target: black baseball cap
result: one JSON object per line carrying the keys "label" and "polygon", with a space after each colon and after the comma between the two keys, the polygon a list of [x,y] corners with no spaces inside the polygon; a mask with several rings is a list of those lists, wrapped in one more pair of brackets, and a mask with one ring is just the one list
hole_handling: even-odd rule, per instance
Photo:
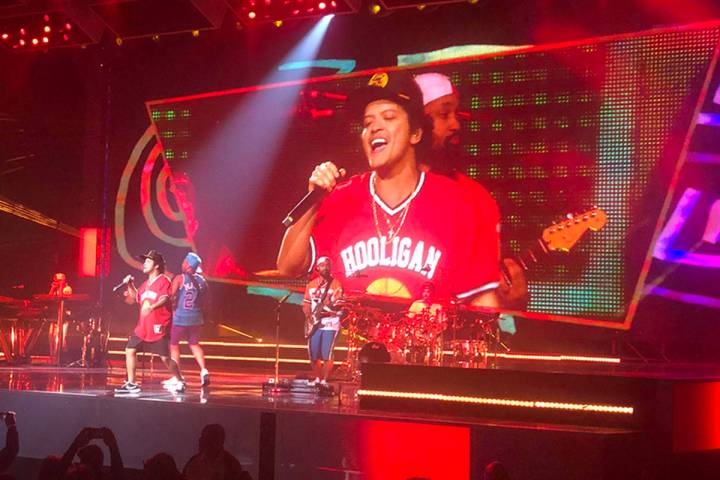
{"label": "black baseball cap", "polygon": [[161,266],[165,266],[165,261],[163,255],[157,251],[153,249],[148,251],[145,255],[139,255],[139,259],[143,261],[148,258],[152,260],[156,265]]}
{"label": "black baseball cap", "polygon": [[409,73],[398,71],[378,72],[371,76],[365,85],[351,93],[349,103],[350,112],[354,115],[361,115],[367,105],[373,101],[382,100],[390,100],[402,106],[408,114],[412,123],[419,126],[423,124],[424,118],[424,112],[422,91]]}

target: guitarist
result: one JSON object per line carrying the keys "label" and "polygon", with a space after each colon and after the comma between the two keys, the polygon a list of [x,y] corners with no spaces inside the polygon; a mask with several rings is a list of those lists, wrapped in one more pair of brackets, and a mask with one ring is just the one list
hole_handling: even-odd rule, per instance
{"label": "guitarist", "polygon": [[313,378],[308,383],[313,386],[317,383],[322,385],[326,384],[333,365],[332,355],[335,341],[340,328],[340,313],[334,306],[342,296],[342,286],[338,280],[331,275],[331,260],[327,257],[319,257],[314,268],[318,275],[307,284],[304,297],[303,310],[306,319],[305,334],[308,341],[308,348],[310,360],[313,371]]}

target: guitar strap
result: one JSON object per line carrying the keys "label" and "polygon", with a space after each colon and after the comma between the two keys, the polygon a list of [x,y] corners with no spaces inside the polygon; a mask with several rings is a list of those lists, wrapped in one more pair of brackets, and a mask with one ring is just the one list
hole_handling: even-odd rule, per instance
{"label": "guitar strap", "polygon": [[315,309],[314,313],[313,311],[314,316],[315,316],[319,313],[321,308],[323,307],[325,299],[326,299],[330,286],[332,282],[332,277],[328,280],[326,280],[326,285],[324,290],[321,296],[321,298]]}

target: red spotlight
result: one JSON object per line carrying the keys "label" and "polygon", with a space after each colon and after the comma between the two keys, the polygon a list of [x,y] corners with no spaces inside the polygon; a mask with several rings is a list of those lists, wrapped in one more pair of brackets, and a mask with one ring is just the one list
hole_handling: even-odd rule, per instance
{"label": "red spotlight", "polygon": [[21,28],[19,31],[19,32],[21,35],[25,35],[26,33],[26,32],[25,28]]}
{"label": "red spotlight", "polygon": [[71,29],[72,31],[72,25],[70,23],[66,23],[65,26],[66,30],[70,31]]}
{"label": "red spotlight", "polygon": [[39,44],[39,40],[37,38],[33,38],[32,40],[32,44],[34,45],[38,45]]}
{"label": "red spotlight", "polygon": [[9,34],[5,33],[2,34],[2,39],[5,40],[7,40],[9,38]]}
{"label": "red spotlight", "polygon": [[45,36],[43,38],[42,36],[42,41],[44,44],[48,44],[49,42],[49,38]]}
{"label": "red spotlight", "polygon": [[325,2],[321,2],[318,4],[318,8],[321,10],[324,10],[327,6]]}
{"label": "red spotlight", "polygon": [[49,33],[51,30],[50,26],[46,25],[44,28],[44,32],[47,33]]}
{"label": "red spotlight", "polygon": [[248,14],[248,17],[251,19],[255,19],[256,17],[256,13],[254,11],[250,11]]}
{"label": "red spotlight", "polygon": [[337,5],[337,4],[335,0],[333,0],[331,1],[331,5],[334,9]]}
{"label": "red spotlight", "polygon": [[67,42],[68,40],[69,42],[69,36],[67,34],[63,34],[63,40]]}
{"label": "red spotlight", "polygon": [[20,39],[18,43],[19,43],[20,46],[25,46],[26,43],[24,39]]}
{"label": "red spotlight", "polygon": [[43,18],[45,22],[49,22],[50,20],[50,18],[48,14],[45,14]]}

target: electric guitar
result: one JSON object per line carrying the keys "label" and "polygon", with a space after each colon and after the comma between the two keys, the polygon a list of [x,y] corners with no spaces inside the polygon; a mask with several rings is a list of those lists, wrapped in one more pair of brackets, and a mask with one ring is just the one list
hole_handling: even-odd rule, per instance
{"label": "electric guitar", "polygon": [[[568,252],[578,242],[587,231],[598,231],[604,227],[607,221],[606,213],[601,209],[597,207],[579,214],[568,214],[566,219],[551,225],[544,229],[541,236],[536,240],[536,244],[522,253],[512,257],[526,272],[533,265],[537,263],[546,255],[553,251]],[[503,264],[502,272],[506,282],[510,283],[509,274]]]}
{"label": "electric guitar", "polygon": [[[322,321],[324,318],[337,316],[343,319],[345,312],[341,309],[335,309],[333,305],[326,301],[328,296],[332,294],[327,290],[325,285],[321,289],[325,290],[322,294],[320,300],[313,309],[310,316],[306,317],[305,328],[305,337],[308,338],[314,334],[318,329],[322,327]],[[326,284],[328,289],[332,285],[331,284]],[[333,295],[336,292],[332,292]]]}

